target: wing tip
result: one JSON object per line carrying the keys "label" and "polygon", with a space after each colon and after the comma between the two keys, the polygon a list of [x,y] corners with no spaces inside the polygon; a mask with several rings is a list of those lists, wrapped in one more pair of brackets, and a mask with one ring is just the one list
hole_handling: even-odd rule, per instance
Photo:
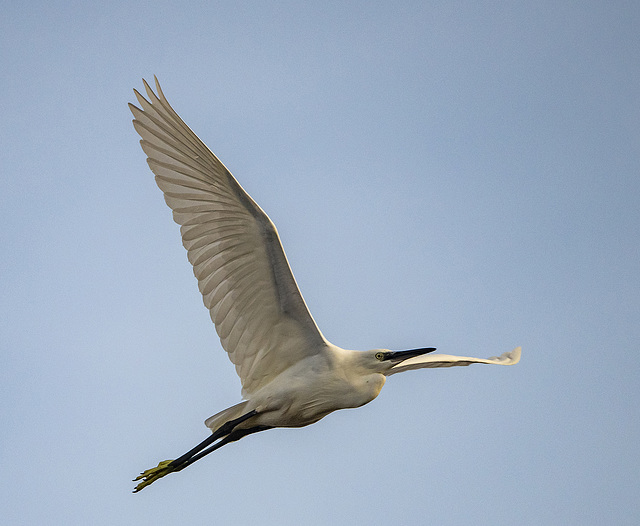
{"label": "wing tip", "polygon": [[513,365],[517,364],[520,360],[521,356],[521,351],[522,349],[520,345],[512,350],[504,353],[498,357],[493,357],[489,360],[494,360],[498,363],[504,365]]}

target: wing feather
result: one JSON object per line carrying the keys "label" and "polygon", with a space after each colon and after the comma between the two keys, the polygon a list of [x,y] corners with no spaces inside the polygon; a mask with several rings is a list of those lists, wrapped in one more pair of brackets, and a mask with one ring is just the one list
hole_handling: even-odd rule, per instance
{"label": "wing feather", "polygon": [[140,142],[152,171],[176,222],[181,225],[181,236],[206,306],[209,310],[222,344],[240,376],[245,396],[257,390],[294,363],[325,348],[327,343],[311,316],[295,282],[275,227],[269,218],[245,191],[221,162],[191,130],[168,103],[156,79],[156,94],[145,81],[146,98],[134,89],[140,108],[130,103],[135,129],[142,138]]}
{"label": "wing feather", "polygon": [[521,354],[521,347],[517,347],[511,351],[504,353],[498,357],[493,357],[486,359],[438,354],[433,354],[423,355],[408,359],[401,362],[390,369],[386,374],[388,376],[403,371],[424,368],[434,368],[458,366],[467,366],[476,363],[507,365],[513,365],[519,362]]}

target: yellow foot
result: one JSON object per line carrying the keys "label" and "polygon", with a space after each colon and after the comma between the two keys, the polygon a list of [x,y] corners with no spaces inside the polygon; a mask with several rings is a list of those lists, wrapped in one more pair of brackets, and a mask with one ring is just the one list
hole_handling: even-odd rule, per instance
{"label": "yellow foot", "polygon": [[143,480],[135,488],[133,492],[137,492],[156,481],[157,480],[174,471],[172,468],[168,467],[172,460],[166,460],[159,463],[157,467],[146,470],[139,475],[134,481]]}

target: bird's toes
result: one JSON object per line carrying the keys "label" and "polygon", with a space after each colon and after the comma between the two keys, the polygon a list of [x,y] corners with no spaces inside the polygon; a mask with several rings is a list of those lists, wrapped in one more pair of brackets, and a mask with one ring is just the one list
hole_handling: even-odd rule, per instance
{"label": "bird's toes", "polygon": [[140,490],[173,471],[169,465],[173,460],[166,460],[160,462],[156,467],[145,470],[137,477],[133,480],[135,481],[141,480],[134,490],[134,493],[140,491]]}

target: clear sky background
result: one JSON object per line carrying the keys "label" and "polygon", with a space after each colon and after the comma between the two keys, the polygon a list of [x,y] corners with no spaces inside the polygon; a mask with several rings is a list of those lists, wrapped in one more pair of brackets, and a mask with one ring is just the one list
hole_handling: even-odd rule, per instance
{"label": "clear sky background", "polygon": [[[3,2],[0,24],[1,89],[0,296],[0,506],[3,524],[439,524],[443,525],[636,524],[640,511],[640,18],[638,2],[343,2],[80,2]],[[333,343],[351,349],[433,347],[444,353],[489,357],[522,345],[523,360],[515,367],[482,366],[419,371],[391,377],[377,400],[361,409],[338,412],[307,429],[270,431],[246,438],[133,496],[131,478],[161,460],[178,456],[208,435],[202,420],[239,400],[240,383],[215,334],[174,224],[138,144],[127,103],[155,73],[171,103],[277,224],[299,286],[320,328]]]}

